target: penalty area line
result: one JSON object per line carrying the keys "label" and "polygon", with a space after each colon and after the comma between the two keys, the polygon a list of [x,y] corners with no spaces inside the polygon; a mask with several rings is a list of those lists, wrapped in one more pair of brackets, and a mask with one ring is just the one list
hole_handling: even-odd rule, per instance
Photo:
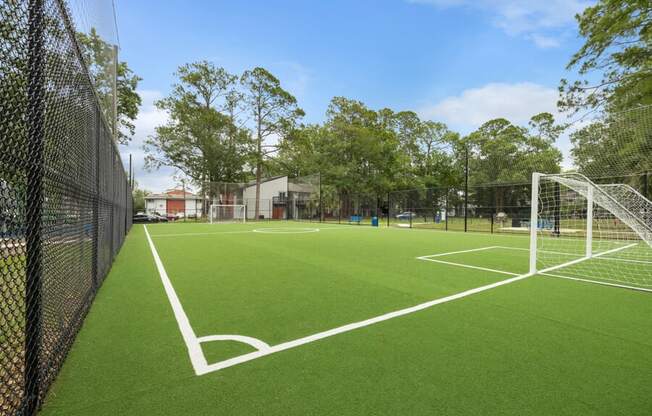
{"label": "penalty area line", "polygon": [[[179,328],[187,348],[190,360],[196,375],[202,375],[217,371],[279,352],[294,348],[340,334],[424,310],[445,303],[460,299],[525,279],[533,275],[531,273],[520,275],[479,287],[471,289],[406,308],[387,313],[361,321],[352,323],[272,346],[252,337],[232,335],[211,335],[198,338],[193,329],[169,278],[146,226],[144,226],[145,234],[159,274]],[[201,342],[220,341],[228,340],[246,343],[257,349],[256,351],[211,364],[207,363],[201,347]],[[511,275],[511,273],[503,272],[487,269],[487,270]]]}
{"label": "penalty area line", "polygon": [[267,349],[256,351],[219,362],[207,366],[204,374],[220,370],[240,364],[278,352],[294,348],[326,338],[399,317],[417,312],[441,304],[449,302],[519,281],[532,276],[532,274],[528,273],[497,282],[433,300],[403,309],[391,312],[372,318],[338,327],[301,338],[272,346]]}

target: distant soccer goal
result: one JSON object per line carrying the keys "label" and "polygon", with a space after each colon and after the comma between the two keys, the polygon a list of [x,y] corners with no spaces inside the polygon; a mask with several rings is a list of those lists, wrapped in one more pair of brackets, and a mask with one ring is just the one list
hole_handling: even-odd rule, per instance
{"label": "distant soccer goal", "polygon": [[535,173],[533,177],[532,196],[532,214],[530,222],[530,271],[534,273],[623,287],[652,291],[652,202],[626,184],[597,184],[578,173],[546,175]]}
{"label": "distant soccer goal", "polygon": [[240,222],[246,222],[246,205],[228,204],[214,204],[210,206],[210,212],[209,219],[210,223]]}

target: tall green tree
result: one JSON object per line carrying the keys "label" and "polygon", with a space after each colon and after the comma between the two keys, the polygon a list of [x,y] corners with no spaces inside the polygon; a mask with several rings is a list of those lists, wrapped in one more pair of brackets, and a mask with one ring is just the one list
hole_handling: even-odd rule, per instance
{"label": "tall green tree", "polygon": [[246,176],[245,170],[251,149],[252,142],[248,131],[235,125],[233,115],[228,112],[231,107],[229,100],[236,85],[237,77],[207,61],[200,61],[181,66],[176,73],[178,80],[169,96],[156,102],[156,107],[169,113],[169,122],[156,128],[156,133],[147,139],[145,144],[147,168],[156,168],[163,165],[174,167],[198,184],[207,181],[234,182],[243,180]]}
{"label": "tall green tree", "polygon": [[595,4],[576,16],[579,26],[579,33],[585,40],[584,44],[573,56],[567,66],[568,69],[576,69],[581,79],[573,81],[562,79],[560,86],[561,98],[558,106],[563,110],[577,111],[604,108],[611,112],[617,111],[644,104],[652,104],[652,4],[647,0],[600,0]]}
{"label": "tall green tree", "polygon": [[[264,68],[257,67],[252,70],[245,71],[240,79],[243,90],[244,104],[251,118],[251,124],[255,141],[254,160],[256,183],[255,210],[255,217],[258,218],[260,210],[260,186],[262,179],[263,165],[267,157],[274,153],[278,150],[278,141],[283,139],[296,125],[299,119],[304,116],[303,110],[298,107],[296,98],[281,87],[280,81]],[[273,137],[277,142],[272,142]]]}
{"label": "tall green tree", "polygon": [[[117,143],[127,144],[131,139],[135,131],[134,121],[138,114],[141,99],[137,92],[138,84],[142,79],[133,72],[125,61],[116,62],[116,57],[114,47],[101,38],[94,27],[88,34],[78,33],[77,38],[81,46],[82,52],[88,65],[101,101],[103,111],[108,121],[112,122],[113,118],[117,119]],[[114,111],[114,99],[117,99],[117,105]],[[116,81],[114,86],[114,76]]]}
{"label": "tall green tree", "polygon": [[[553,116],[548,113],[542,113],[532,117],[527,128],[518,126],[502,118],[491,120],[485,123],[477,130],[464,139],[463,143],[469,150],[469,181],[472,186],[508,184],[530,182],[532,172],[557,173],[561,171],[562,153],[553,145],[565,127],[556,124]],[[505,203],[505,197],[506,187],[495,187],[492,204],[498,209],[502,209]],[[488,205],[490,201],[477,202],[482,205]]]}

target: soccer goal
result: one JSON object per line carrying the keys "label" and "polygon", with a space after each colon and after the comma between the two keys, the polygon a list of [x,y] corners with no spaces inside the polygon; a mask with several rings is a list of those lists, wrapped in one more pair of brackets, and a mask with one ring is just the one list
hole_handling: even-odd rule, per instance
{"label": "soccer goal", "polygon": [[239,222],[246,223],[246,205],[228,204],[212,204],[210,207],[210,212],[209,219],[210,223]]}
{"label": "soccer goal", "polygon": [[583,175],[575,173],[546,175],[534,173],[532,184],[532,207],[530,225],[530,272],[539,274],[648,291],[652,291],[652,202],[628,185],[619,183],[613,184],[596,184]]}

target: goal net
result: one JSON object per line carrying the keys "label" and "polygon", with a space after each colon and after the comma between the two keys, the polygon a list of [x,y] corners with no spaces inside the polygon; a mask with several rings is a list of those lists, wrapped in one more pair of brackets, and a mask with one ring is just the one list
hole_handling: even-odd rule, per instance
{"label": "goal net", "polygon": [[231,222],[246,222],[246,205],[228,204],[214,204],[210,206],[210,212],[209,219],[210,223]]}
{"label": "goal net", "polygon": [[530,223],[530,272],[552,276],[652,291],[652,202],[626,184],[597,184],[578,173],[546,175],[535,173],[533,177],[532,212]]}

